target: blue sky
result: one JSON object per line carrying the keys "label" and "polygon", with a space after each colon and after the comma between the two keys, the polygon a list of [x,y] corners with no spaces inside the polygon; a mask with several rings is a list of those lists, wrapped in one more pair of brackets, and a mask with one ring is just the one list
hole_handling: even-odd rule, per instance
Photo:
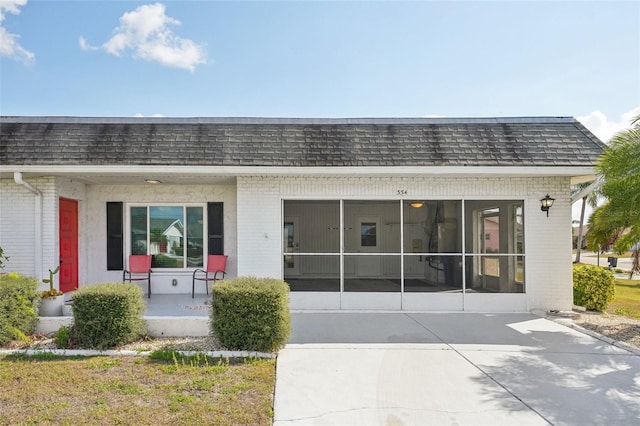
{"label": "blue sky", "polygon": [[640,1],[457,2],[325,2],[317,1],[267,2],[167,1],[163,2],[0,0],[0,115],[169,116],[415,117],[434,116],[577,116],[604,139],[627,124],[632,115],[640,113]]}

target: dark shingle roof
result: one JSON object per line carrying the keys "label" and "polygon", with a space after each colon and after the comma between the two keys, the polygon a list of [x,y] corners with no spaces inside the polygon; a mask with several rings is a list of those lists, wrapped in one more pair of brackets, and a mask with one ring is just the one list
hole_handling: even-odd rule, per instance
{"label": "dark shingle roof", "polygon": [[134,119],[51,117],[0,117],[0,165],[126,165],[251,166],[284,166],[295,167],[330,166],[592,166],[605,145],[573,118],[459,119],[265,119],[181,118]]}

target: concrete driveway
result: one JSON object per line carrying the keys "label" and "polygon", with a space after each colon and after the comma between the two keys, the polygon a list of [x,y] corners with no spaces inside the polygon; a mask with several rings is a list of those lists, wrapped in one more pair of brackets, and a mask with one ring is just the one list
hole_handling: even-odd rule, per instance
{"label": "concrete driveway", "polygon": [[551,321],[530,314],[406,313],[293,313],[291,342],[278,356],[275,401],[274,425],[543,425],[623,425],[640,424],[640,357]]}

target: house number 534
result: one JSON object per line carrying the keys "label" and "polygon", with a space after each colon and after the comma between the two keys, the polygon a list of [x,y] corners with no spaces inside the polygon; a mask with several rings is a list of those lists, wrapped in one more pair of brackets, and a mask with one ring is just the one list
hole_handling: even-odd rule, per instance
{"label": "house number 534", "polygon": [[398,189],[397,191],[397,195],[407,195],[408,193],[409,192],[405,189]]}

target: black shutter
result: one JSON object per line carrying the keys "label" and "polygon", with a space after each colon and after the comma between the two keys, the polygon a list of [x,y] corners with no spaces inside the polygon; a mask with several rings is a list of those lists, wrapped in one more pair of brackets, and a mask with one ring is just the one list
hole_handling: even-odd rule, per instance
{"label": "black shutter", "polygon": [[220,255],[224,254],[224,238],[223,207],[223,203],[219,202],[209,202],[207,205],[208,227],[208,254],[213,255],[220,254]]}
{"label": "black shutter", "polygon": [[123,252],[123,202],[107,202],[107,270],[123,270],[124,253]]}

